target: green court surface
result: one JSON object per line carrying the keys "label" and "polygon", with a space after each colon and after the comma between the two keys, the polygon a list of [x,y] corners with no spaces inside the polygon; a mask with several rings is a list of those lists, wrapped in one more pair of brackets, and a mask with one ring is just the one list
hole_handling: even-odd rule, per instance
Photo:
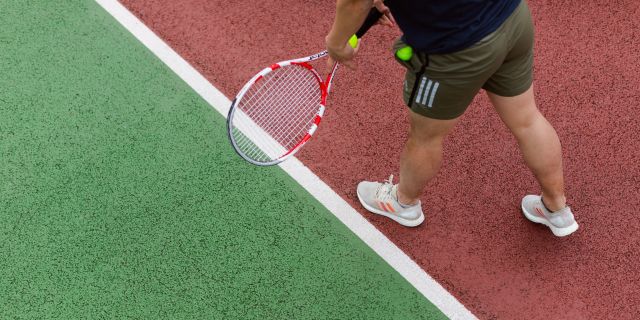
{"label": "green court surface", "polygon": [[224,119],[93,1],[8,1],[0,2],[0,193],[0,319],[75,319],[100,318],[171,319],[276,318],[300,319],[319,318],[369,319],[444,318],[426,299],[278,167],[259,168],[246,164],[234,154],[226,139]]}

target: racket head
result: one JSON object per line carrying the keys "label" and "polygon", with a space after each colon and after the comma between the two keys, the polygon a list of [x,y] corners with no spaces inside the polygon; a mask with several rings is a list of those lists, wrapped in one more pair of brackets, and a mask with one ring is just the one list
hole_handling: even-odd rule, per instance
{"label": "racket head", "polygon": [[242,158],[253,164],[261,166],[275,165],[294,155],[311,137],[322,119],[326,103],[327,89],[318,72],[307,62],[293,60],[277,63],[261,71],[248,81],[235,98],[231,106],[227,119],[227,126],[229,138],[234,149]]}

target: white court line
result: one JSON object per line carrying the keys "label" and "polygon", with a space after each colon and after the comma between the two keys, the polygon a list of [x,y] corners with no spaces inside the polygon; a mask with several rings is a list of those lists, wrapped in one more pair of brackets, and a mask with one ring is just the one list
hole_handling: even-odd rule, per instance
{"label": "white court line", "polygon": [[[368,245],[422,294],[437,307],[448,317],[452,319],[477,319],[476,317],[393,243],[296,158],[293,157],[279,165],[286,172]],[[116,0],[95,0],[162,61],[190,86],[216,110],[226,117],[231,101],[211,84],[205,78],[130,12]]]}

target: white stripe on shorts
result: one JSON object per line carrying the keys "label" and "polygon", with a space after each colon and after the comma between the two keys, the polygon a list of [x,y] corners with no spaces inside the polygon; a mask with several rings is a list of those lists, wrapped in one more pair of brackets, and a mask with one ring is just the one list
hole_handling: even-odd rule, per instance
{"label": "white stripe on shorts", "polygon": [[415,101],[416,103],[420,103],[420,98],[422,94],[423,91],[426,78],[427,77],[422,77],[422,79],[419,90],[417,94],[416,100]]}
{"label": "white stripe on shorts", "polygon": [[435,84],[431,93],[431,95],[429,99],[428,107],[431,108],[433,105],[434,99],[439,86],[439,82],[435,82]]}
{"label": "white stripe on shorts", "polygon": [[420,102],[420,104],[425,105],[426,103],[426,101],[433,84],[433,81],[429,79],[427,86],[427,87],[422,98]]}

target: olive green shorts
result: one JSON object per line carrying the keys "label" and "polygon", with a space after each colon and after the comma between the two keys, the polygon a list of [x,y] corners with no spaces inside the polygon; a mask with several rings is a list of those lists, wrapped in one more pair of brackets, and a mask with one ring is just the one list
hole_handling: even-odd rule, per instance
{"label": "olive green shorts", "polygon": [[[408,61],[395,59],[407,68],[404,84],[404,100],[412,111],[427,117],[437,119],[453,119],[462,115],[481,88],[501,96],[512,97],[523,93],[530,88],[533,80],[533,51],[534,33],[530,12],[525,0],[523,0],[511,15],[498,29],[470,47],[456,52],[444,54],[427,54],[415,51]],[[394,54],[398,49],[406,46],[400,38],[393,45]]]}

